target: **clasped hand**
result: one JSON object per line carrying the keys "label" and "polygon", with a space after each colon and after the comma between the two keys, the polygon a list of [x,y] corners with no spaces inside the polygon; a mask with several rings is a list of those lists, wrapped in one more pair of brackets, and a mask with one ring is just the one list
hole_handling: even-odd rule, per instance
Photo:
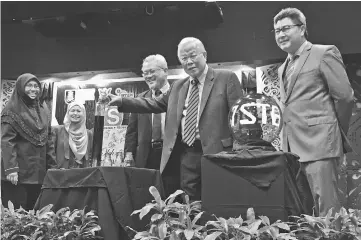
{"label": "clasped hand", "polygon": [[10,173],[10,174],[6,176],[6,179],[12,183],[12,184],[17,185],[18,181],[18,172],[13,172],[15,173]]}

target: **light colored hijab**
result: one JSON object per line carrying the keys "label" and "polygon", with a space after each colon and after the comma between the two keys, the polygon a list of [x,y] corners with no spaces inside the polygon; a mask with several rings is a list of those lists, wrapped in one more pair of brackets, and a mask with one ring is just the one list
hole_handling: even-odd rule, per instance
{"label": "light colored hijab", "polygon": [[[75,160],[80,164],[82,163],[82,159],[85,155],[87,151],[88,141],[88,135],[85,123],[86,123],[86,112],[85,108],[83,104],[78,102],[73,102],[69,104],[68,103],[68,107],[63,123],[65,128],[69,135],[69,145],[76,158]],[[83,117],[80,122],[77,123],[73,123],[70,121],[70,117],[69,113],[70,109],[75,106],[79,106],[81,109],[83,113]]]}

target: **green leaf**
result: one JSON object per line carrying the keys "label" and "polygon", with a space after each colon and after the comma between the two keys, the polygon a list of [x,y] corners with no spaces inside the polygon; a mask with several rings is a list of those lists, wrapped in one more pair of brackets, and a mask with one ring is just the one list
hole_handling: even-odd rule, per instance
{"label": "green leaf", "polygon": [[277,228],[279,228],[289,231],[290,231],[290,228],[288,224],[281,222],[277,222],[272,225],[279,227]]}
{"label": "green leaf", "polygon": [[49,213],[53,206],[53,204],[50,204],[46,206],[39,210],[37,213],[38,218],[40,218],[40,219],[46,216],[47,213]]}
{"label": "green leaf", "polygon": [[338,216],[331,224],[334,226],[335,230],[340,231],[341,231],[342,225],[341,227],[342,220],[342,216]]}
{"label": "green leaf", "polygon": [[251,223],[248,227],[250,231],[251,234],[256,234],[259,227],[262,222],[261,220],[255,220],[255,221]]}
{"label": "green leaf", "polygon": [[137,209],[139,210],[134,210],[131,214],[131,216],[137,214],[139,214],[140,213],[142,209]]}
{"label": "green leaf", "polygon": [[194,218],[192,222],[192,225],[193,227],[200,218],[204,212],[201,212],[197,214]]}
{"label": "green leaf", "polygon": [[255,213],[253,208],[248,208],[247,211],[247,220],[250,221],[254,221],[255,219]]}
{"label": "green leaf", "polygon": [[170,236],[170,239],[168,240],[179,240],[181,239],[177,236],[176,232],[172,232]]}
{"label": "green leaf", "polygon": [[163,220],[163,222],[159,224],[158,229],[158,231],[160,239],[165,239],[167,232],[167,227],[165,222]]}
{"label": "green leaf", "polygon": [[141,209],[141,211],[139,217],[141,219],[146,215],[148,214],[150,210],[154,208],[154,204],[149,204],[145,206]]}
{"label": "green leaf", "polygon": [[134,237],[134,239],[142,239],[146,237],[150,236],[150,233],[146,231],[142,231],[144,232],[138,232]]}
{"label": "green leaf", "polygon": [[162,207],[162,202],[163,202],[159,193],[159,192],[156,187],[152,186],[149,189],[149,191],[161,209]]}
{"label": "green leaf", "polygon": [[215,231],[217,232],[213,232],[212,234],[205,236],[207,237],[203,240],[216,240],[218,236],[219,237],[222,233],[223,232]]}
{"label": "green leaf", "polygon": [[94,237],[96,233],[97,232],[101,230],[101,229],[102,228],[98,225],[94,227],[89,230],[87,230],[91,232]]}
{"label": "green leaf", "polygon": [[164,216],[161,214],[153,214],[151,218],[151,222],[157,221],[158,220],[162,218]]}
{"label": "green leaf", "polygon": [[15,214],[14,207],[13,203],[9,200],[8,203],[8,208],[10,212],[12,215]]}
{"label": "green leaf", "polygon": [[265,225],[270,226],[270,221],[268,217],[266,216],[259,216],[259,217]]}
{"label": "green leaf", "polygon": [[189,229],[185,229],[184,232],[184,234],[187,240],[191,240],[194,235],[194,231]]}
{"label": "green leaf", "polygon": [[224,229],[227,234],[228,232],[228,227],[227,222],[224,218],[220,217],[219,220],[221,224],[221,225]]}
{"label": "green leaf", "polygon": [[274,238],[272,239],[277,239],[277,238],[279,234],[279,229],[275,227],[271,226],[269,230],[270,230],[271,236]]}
{"label": "green leaf", "polygon": [[170,204],[173,203],[174,199],[179,195],[184,193],[184,191],[180,190],[175,191],[173,194],[172,194],[168,196],[168,198],[164,201],[168,203],[166,204]]}
{"label": "green leaf", "polygon": [[185,195],[185,201],[188,206],[189,203],[189,196],[187,195]]}
{"label": "green leaf", "polygon": [[281,233],[278,235],[278,239],[289,240],[297,240],[297,238],[293,236],[289,233]]}

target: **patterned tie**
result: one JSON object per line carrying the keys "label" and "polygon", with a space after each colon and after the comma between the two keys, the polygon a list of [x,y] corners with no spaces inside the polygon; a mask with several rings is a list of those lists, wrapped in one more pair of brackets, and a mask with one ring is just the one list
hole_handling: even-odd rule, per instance
{"label": "patterned tie", "polygon": [[[162,140],[161,127],[161,113],[159,114],[153,114],[153,118],[152,133],[152,139],[153,141],[157,141]],[[155,96],[156,98],[160,96],[161,92],[160,90],[156,90],[155,92]]]}
{"label": "patterned tie", "polygon": [[295,56],[288,60],[288,62],[284,76],[283,80],[284,84],[284,87],[286,94],[288,89],[288,84],[289,84],[292,74],[294,70],[294,66],[296,61],[299,56],[297,55],[295,55]]}
{"label": "patterned tie", "polygon": [[184,131],[183,140],[188,146],[190,146],[194,143],[195,139],[195,135],[196,129],[198,110],[199,100],[199,91],[198,86],[199,82],[196,78],[191,81],[192,86],[188,102],[187,112],[186,114]]}

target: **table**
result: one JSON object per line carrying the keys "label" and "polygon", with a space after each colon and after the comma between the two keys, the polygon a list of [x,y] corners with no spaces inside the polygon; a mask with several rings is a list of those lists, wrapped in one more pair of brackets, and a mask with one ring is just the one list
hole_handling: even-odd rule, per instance
{"label": "table", "polygon": [[60,170],[49,170],[45,177],[40,195],[34,209],[40,209],[49,204],[54,204],[52,211],[56,211],[61,208],[68,207],[72,210],[75,209],[83,209],[86,205],[86,211],[93,210],[97,212],[99,219],[99,223],[102,229],[100,233],[105,240],[124,239],[128,239],[125,229],[127,225],[138,231],[144,230],[149,221],[150,217],[139,221],[139,215],[130,216],[133,211],[142,208],[146,203],[150,202],[154,199],[149,192],[149,186],[155,186],[159,191],[163,198],[165,196],[159,171],[155,170],[138,168],[118,167],[96,167],[91,168]]}
{"label": "table", "polygon": [[[247,209],[253,207],[257,215],[265,215],[269,217],[271,221],[282,220],[287,222],[287,216],[292,215],[299,215],[302,213],[312,214],[313,199],[308,184],[307,180],[300,170],[298,161],[298,156],[294,154],[274,151],[267,151],[256,148],[237,152],[223,152],[216,154],[211,154],[203,156],[202,161],[202,209],[210,214],[214,214],[218,217],[237,217],[241,214],[245,219]],[[296,181],[296,175],[299,177]]]}

